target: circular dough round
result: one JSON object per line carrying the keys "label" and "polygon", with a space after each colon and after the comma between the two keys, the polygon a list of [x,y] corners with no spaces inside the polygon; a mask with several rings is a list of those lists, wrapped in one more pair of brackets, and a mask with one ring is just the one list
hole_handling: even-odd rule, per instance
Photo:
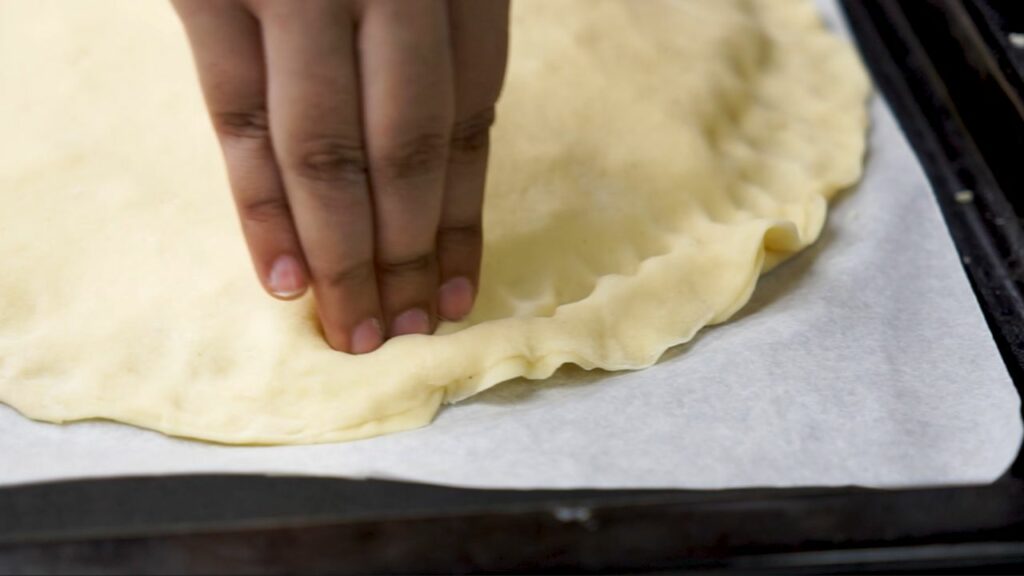
{"label": "circular dough round", "polygon": [[824,225],[828,197],[858,180],[864,151],[869,83],[852,49],[825,31],[812,4],[799,0],[517,0],[514,4],[510,68],[493,138],[485,221],[485,256],[478,306],[467,322],[443,325],[439,335],[397,337],[372,354],[356,357],[329,350],[319,333],[312,299],[285,304],[265,296],[254,277],[235,218],[216,141],[208,124],[184,36],[165,2],[74,2],[0,2],[0,123],[6,130],[0,149],[0,262],[0,399],[32,418],[56,422],[103,417],[182,436],[228,443],[301,443],[348,440],[426,425],[444,401],[456,401],[511,378],[545,378],[564,363],[611,370],[643,368],[706,325],[724,321],[746,302],[763,270],[814,241]]}

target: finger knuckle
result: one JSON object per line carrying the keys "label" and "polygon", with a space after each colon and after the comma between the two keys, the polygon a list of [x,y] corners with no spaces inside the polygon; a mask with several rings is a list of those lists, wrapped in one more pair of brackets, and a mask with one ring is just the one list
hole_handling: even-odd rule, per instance
{"label": "finger knuckle", "polygon": [[442,226],[438,231],[438,242],[439,248],[443,250],[456,249],[474,249],[482,245],[482,227],[478,224],[467,224],[469,225],[447,226]]}
{"label": "finger knuckle", "polygon": [[375,161],[375,170],[379,172],[383,179],[393,181],[404,181],[439,175],[443,173],[448,158],[448,137],[440,132],[425,132],[402,140],[392,146]]}
{"label": "finger knuckle", "polygon": [[269,123],[266,108],[255,108],[247,110],[216,111],[211,114],[216,132],[223,137],[247,140],[266,140],[269,136]]}
{"label": "finger knuckle", "polygon": [[365,183],[367,176],[367,162],[363,144],[356,139],[335,137],[314,137],[300,139],[290,149],[290,153],[286,154],[287,169],[307,180],[327,182],[352,182]]}
{"label": "finger knuckle", "polygon": [[366,260],[349,264],[341,267],[327,268],[326,273],[322,275],[323,280],[330,288],[342,288],[365,285],[371,282],[375,276],[375,267],[371,261]]}
{"label": "finger knuckle", "polygon": [[450,142],[450,146],[452,161],[469,160],[477,160],[481,154],[486,153],[490,140],[490,130],[495,120],[495,108],[491,106],[485,109],[476,112],[457,121],[453,127]]}
{"label": "finger knuckle", "polygon": [[386,274],[392,276],[402,276],[420,274],[428,272],[432,267],[434,261],[434,257],[433,253],[424,253],[406,257],[395,258],[382,260],[379,264],[381,271]]}
{"label": "finger knuckle", "polygon": [[259,224],[268,224],[279,223],[286,220],[290,220],[291,215],[289,206],[286,200],[283,198],[274,197],[249,201],[243,201],[239,202],[239,211],[243,220],[248,223]]}

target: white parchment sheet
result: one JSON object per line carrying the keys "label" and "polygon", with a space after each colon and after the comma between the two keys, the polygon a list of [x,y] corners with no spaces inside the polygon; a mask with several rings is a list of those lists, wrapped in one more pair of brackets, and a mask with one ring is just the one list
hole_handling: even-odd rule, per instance
{"label": "white parchment sheet", "polygon": [[[88,477],[190,473],[259,473],[391,478],[477,487],[667,487],[690,488],[855,484],[887,487],[986,482],[997,478],[1011,462],[1022,439],[1019,400],[993,344],[922,171],[884,103],[875,98],[866,176],[859,188],[838,199],[820,243],[763,278],[751,303],[730,323],[701,332],[693,343],[670,351],[660,364],[640,372],[609,374],[567,369],[545,382],[513,381],[444,411],[428,428],[353,443],[289,447],[225,447],[171,438],[119,424],[96,422],[59,426],[30,421],[0,405],[0,485]],[[835,4],[822,3],[825,15],[839,28]]]}

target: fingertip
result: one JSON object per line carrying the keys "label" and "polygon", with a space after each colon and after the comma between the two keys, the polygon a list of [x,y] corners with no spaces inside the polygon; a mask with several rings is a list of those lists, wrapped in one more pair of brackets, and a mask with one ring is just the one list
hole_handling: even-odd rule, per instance
{"label": "fingertip", "polygon": [[363,354],[371,352],[379,348],[383,343],[383,331],[380,321],[376,318],[368,318],[359,324],[353,331],[351,338],[351,354]]}
{"label": "fingertip", "polygon": [[360,355],[372,352],[381,347],[387,339],[380,319],[374,316],[369,317],[349,328],[342,324],[330,322],[321,310],[320,317],[320,323],[324,339],[331,348],[339,352],[354,355]]}
{"label": "fingertip", "polygon": [[396,316],[392,323],[391,332],[391,336],[399,336],[413,334],[428,334],[432,333],[431,320],[429,314],[421,308],[412,308]]}
{"label": "fingertip", "polygon": [[290,300],[300,297],[307,291],[308,285],[303,267],[296,257],[289,255],[282,255],[276,259],[271,267],[266,283],[267,289],[274,297],[285,300]]}
{"label": "fingertip", "polygon": [[475,296],[473,284],[467,277],[458,277],[449,280],[443,284],[439,290],[438,299],[438,305],[440,316],[448,321],[458,321],[469,315],[473,308]]}

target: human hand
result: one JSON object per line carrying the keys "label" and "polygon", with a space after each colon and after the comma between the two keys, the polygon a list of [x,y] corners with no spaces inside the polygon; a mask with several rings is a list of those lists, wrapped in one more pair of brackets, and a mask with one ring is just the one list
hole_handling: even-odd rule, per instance
{"label": "human hand", "polygon": [[488,149],[488,135],[503,80],[507,48],[508,0],[172,0],[186,28],[211,117],[225,157],[232,191],[255,268],[267,291],[281,299],[297,298],[312,287],[327,342],[335,349],[358,354],[373,351],[389,336],[434,332],[438,316],[455,321],[471,311],[478,281],[482,246],[481,215]]}

